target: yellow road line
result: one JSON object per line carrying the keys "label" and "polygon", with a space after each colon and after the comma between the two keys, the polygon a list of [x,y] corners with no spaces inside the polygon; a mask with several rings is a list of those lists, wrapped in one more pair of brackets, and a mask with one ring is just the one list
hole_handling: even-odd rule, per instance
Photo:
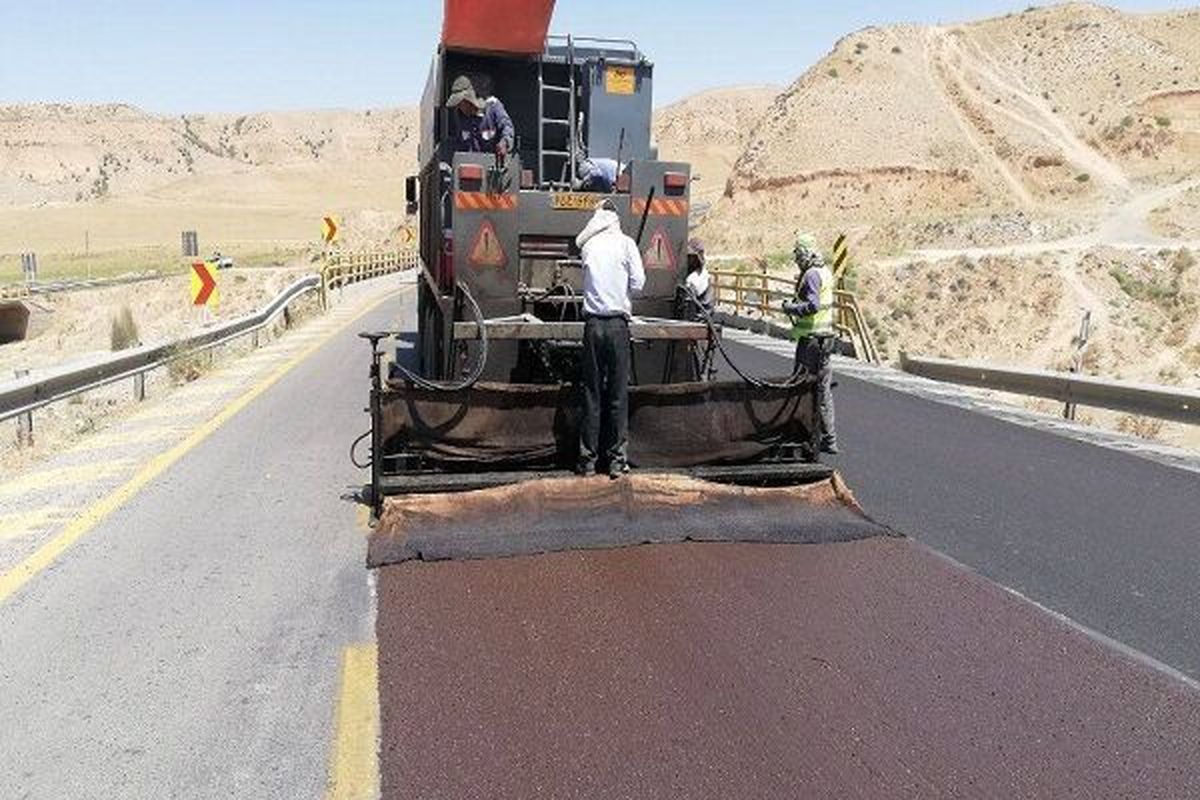
{"label": "yellow road line", "polygon": [[9,498],[55,488],[64,483],[87,483],[103,480],[117,474],[129,465],[128,459],[117,459],[109,461],[66,466],[41,470],[8,479],[0,487],[0,498]]}
{"label": "yellow road line", "polygon": [[[289,360],[249,390],[234,400],[219,413],[198,427],[184,440],[152,459],[122,485],[75,517],[66,527],[11,570],[0,575],[0,603],[5,602],[34,577],[53,563],[70,547],[123,505],[170,467],[211,435],[234,416],[340,332],[341,328],[336,328]],[[396,295],[390,293],[366,306],[344,322],[344,327]]]}
{"label": "yellow road line", "polygon": [[356,510],[356,524],[365,532],[370,532],[370,515],[371,509],[368,505],[359,504]]}
{"label": "yellow road line", "polygon": [[347,647],[342,658],[341,680],[335,720],[335,735],[332,748],[327,800],[369,800],[379,796],[378,744],[379,738],[379,710],[377,680],[377,645],[372,643]]}

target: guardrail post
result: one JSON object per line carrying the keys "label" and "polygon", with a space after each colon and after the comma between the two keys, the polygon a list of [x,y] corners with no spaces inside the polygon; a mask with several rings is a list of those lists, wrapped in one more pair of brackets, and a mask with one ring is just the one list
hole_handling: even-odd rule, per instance
{"label": "guardrail post", "polygon": [[[19,415],[16,420],[17,426],[17,441],[18,447],[25,447],[33,445],[33,424],[32,411]],[[30,370],[24,369],[17,369],[14,376],[19,379],[28,376]]]}
{"label": "guardrail post", "polygon": [[145,386],[145,372],[140,372],[133,376],[133,396],[135,401],[140,402],[145,400],[146,393]]}

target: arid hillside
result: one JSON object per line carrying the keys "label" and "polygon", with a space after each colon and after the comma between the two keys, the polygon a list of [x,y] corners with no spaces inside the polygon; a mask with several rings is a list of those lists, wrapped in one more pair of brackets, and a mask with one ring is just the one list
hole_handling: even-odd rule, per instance
{"label": "arid hillside", "polygon": [[415,163],[414,142],[415,113],[410,109],[354,112],[330,111],[220,115],[153,116],[130,106],[25,105],[0,108],[0,144],[6,156],[0,163],[0,204],[8,206],[40,205],[55,202],[78,202],[134,196],[168,196],[184,183],[217,175],[231,179],[281,170],[340,170],[368,160],[380,163]]}
{"label": "arid hillside", "polygon": [[880,253],[916,244],[987,244],[1040,239],[1087,229],[1101,221],[1110,205],[1125,202],[1143,188],[1172,184],[1200,168],[1200,10],[1135,16],[1094,5],[1067,4],[962,26],[870,28],[846,37],[828,55],[775,99],[738,159],[708,233],[732,246],[777,247],[795,227],[854,230],[863,244]]}
{"label": "arid hillside", "polygon": [[181,229],[199,229],[204,246],[244,252],[306,246],[316,239],[320,217],[327,214],[370,218],[372,233],[377,227],[376,215],[402,209],[403,179],[415,166],[415,110],[327,111],[223,115],[155,116],[128,106],[27,105],[0,107],[0,253],[29,249],[40,253],[126,251],[153,246],[175,249]]}
{"label": "arid hillside", "polygon": [[653,131],[662,158],[687,162],[692,165],[693,176],[698,178],[692,189],[693,198],[698,204],[711,205],[723,194],[734,164],[742,153],[752,132],[779,92],[778,87],[734,87],[707,91],[686,98],[659,110],[655,115]]}
{"label": "arid hillside", "polygon": [[[812,231],[825,243],[846,231],[856,262],[850,279],[883,352],[890,360],[904,352],[1060,369],[1069,365],[1082,314],[1091,313],[1091,336],[1083,367],[1090,373],[1154,383],[1200,385],[1200,10],[1136,15],[1074,2],[960,26],[870,28],[846,37],[821,61],[773,100],[736,160],[722,197],[699,226],[711,249],[754,257],[779,254],[797,230]],[[1087,420],[1191,447],[1200,445],[1197,429],[1088,411]]]}

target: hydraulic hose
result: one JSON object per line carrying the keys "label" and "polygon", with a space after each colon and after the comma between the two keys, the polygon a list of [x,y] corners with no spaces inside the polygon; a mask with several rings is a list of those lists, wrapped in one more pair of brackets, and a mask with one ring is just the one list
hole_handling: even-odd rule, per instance
{"label": "hydraulic hose", "polygon": [[355,439],[351,445],[350,450],[350,460],[353,465],[360,469],[366,469],[371,467],[371,461],[361,463],[357,460],[356,453],[359,445],[366,439],[372,435],[373,430],[369,429]]}
{"label": "hydraulic hose", "polygon": [[722,357],[729,366],[745,383],[756,388],[787,390],[794,388],[809,379],[808,371],[803,365],[797,364],[791,376],[784,383],[778,383],[748,375],[738,365],[725,349],[712,317],[712,312],[704,305],[691,287],[685,285],[681,287],[698,310],[701,317],[708,329],[710,338],[716,345]]}
{"label": "hydraulic hose", "polygon": [[470,388],[476,384],[481,376],[488,360],[489,346],[486,321],[478,304],[465,284],[458,283],[455,288],[462,293],[476,323],[480,340],[480,352],[474,368],[463,380],[455,382],[430,380],[419,375],[399,364],[393,365],[405,380],[420,388],[431,391],[449,393],[462,391]]}

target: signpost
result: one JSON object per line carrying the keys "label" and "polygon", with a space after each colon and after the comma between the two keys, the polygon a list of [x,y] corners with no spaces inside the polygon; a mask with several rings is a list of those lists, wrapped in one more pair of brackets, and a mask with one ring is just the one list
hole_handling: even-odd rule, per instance
{"label": "signpost", "polygon": [[22,269],[24,278],[27,283],[31,283],[36,282],[38,265],[36,253],[21,253],[21,259]]}
{"label": "signpost", "polygon": [[195,258],[199,257],[198,235],[196,231],[183,231],[181,235],[182,252],[183,258]]}

